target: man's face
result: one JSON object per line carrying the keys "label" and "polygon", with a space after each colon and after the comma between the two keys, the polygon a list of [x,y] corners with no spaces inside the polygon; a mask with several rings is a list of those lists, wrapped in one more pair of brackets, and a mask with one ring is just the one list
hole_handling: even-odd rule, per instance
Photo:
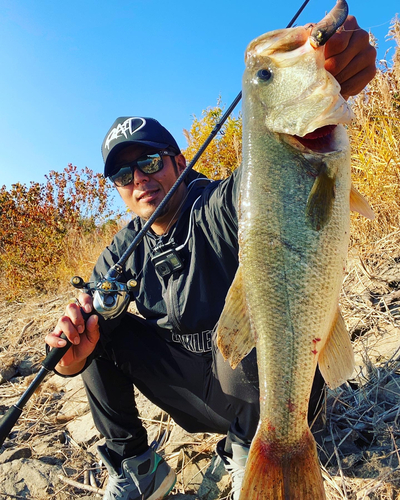
{"label": "man's face", "polygon": [[[163,156],[164,167],[160,171],[153,174],[145,174],[135,167],[132,182],[126,186],[120,187],[116,187],[126,205],[137,215],[147,221],[159,205],[184,169],[186,165],[183,155],[179,155],[174,158],[177,166],[176,169],[170,156]],[[179,217],[179,208],[186,194],[186,185],[182,183],[170,201],[166,206],[151,228],[158,234],[162,234],[168,230],[170,226]],[[114,162],[114,171],[126,164],[135,160],[149,152],[145,147],[133,145],[127,147],[115,155]]]}

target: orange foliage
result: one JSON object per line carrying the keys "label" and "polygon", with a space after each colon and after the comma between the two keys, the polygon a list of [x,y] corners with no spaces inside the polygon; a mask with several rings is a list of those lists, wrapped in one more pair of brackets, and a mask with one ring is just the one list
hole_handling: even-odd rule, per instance
{"label": "orange foliage", "polygon": [[46,176],[46,182],[42,184],[31,182],[29,187],[21,183],[14,184],[9,191],[4,185],[0,190],[0,292],[4,298],[16,298],[25,293],[31,294],[57,287],[56,270],[63,258],[68,233],[72,231],[82,235],[94,229],[114,216],[109,203],[111,187],[100,174],[95,174],[88,168],[78,171],[77,167],[70,164],[60,173],[52,171]]}
{"label": "orange foliage", "polygon": [[[194,168],[208,177],[212,179],[221,179],[230,175],[239,165],[241,161],[242,127],[241,118],[236,118],[230,115],[223,126],[221,130],[209,145],[197,163]],[[214,127],[220,120],[224,111],[218,99],[217,106],[204,110],[200,119],[194,117],[190,130],[191,131],[183,130],[189,146],[184,150],[184,154],[189,161],[192,159],[212,131]]]}

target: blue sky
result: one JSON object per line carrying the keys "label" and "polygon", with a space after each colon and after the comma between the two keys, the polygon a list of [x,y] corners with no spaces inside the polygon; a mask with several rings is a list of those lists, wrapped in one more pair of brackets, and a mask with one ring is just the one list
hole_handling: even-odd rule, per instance
{"label": "blue sky", "polygon": [[[303,0],[237,2],[230,0],[191,2],[179,0],[117,0],[113,2],[102,0],[0,0],[0,103],[0,134],[1,138],[0,171],[0,184],[9,187],[15,182],[44,181],[44,175],[51,170],[63,170],[68,163],[102,172],[100,146],[104,136],[116,117],[134,115],[151,116],[161,121],[173,134],[182,148],[187,147],[182,130],[189,129],[194,115],[200,116],[203,109],[215,105],[220,95],[224,104],[229,105],[240,91],[244,50],[251,40],[264,32],[285,27],[301,4]],[[400,10],[398,0],[384,0],[378,3],[367,0],[349,0],[350,12],[355,15],[363,28],[372,31],[379,40],[379,59],[395,44],[384,40],[391,20]],[[335,0],[311,0],[297,24],[319,21],[333,6]]]}

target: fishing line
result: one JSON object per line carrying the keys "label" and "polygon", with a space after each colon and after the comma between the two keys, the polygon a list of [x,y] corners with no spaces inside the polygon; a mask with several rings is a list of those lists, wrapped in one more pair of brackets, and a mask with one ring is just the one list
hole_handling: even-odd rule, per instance
{"label": "fishing line", "polygon": [[[116,279],[122,274],[124,265],[129,257],[135,250],[141,242],[146,234],[177,190],[180,185],[185,179],[205,150],[220,130],[227,119],[242,97],[242,90],[237,96],[226,111],[219,122],[217,122],[210,134],[193,158],[189,164],[178,178],[175,183],[159,205],[135,237],[121,257],[118,262],[111,267],[107,274],[107,279]],[[305,0],[289,23],[285,28],[290,28],[300,15],[310,0]]]}
{"label": "fishing line", "polygon": [[[137,275],[137,280],[141,277],[148,262],[160,251],[167,246],[171,244],[171,239],[175,235],[172,233],[168,241],[166,242],[161,241],[154,246],[148,253],[143,263],[142,268]],[[175,252],[179,252],[188,244],[190,237],[191,232],[193,225],[194,209],[197,202],[201,197],[200,194],[194,201],[190,209],[189,222],[189,226],[186,237],[185,241],[180,245],[172,247]],[[193,184],[198,180],[212,182],[210,179],[197,177],[190,183],[188,187],[188,191],[184,199],[179,206],[170,221],[174,220],[175,216],[179,213],[187,198],[191,189],[193,188]],[[166,234],[172,226],[171,222],[167,227]],[[164,235],[164,234],[160,236],[160,241]],[[178,223],[178,220],[175,222]]]}
{"label": "fishing line", "polygon": [[[118,282],[117,278],[123,273],[123,267],[129,257],[138,246],[161,212],[170,200],[209,144],[220,130],[222,126],[242,97],[241,91],[224,114],[220,121],[216,124],[208,137],[189,164],[184,170],[170,190],[133,240],[118,262],[111,267],[104,278],[95,284],[94,290],[94,310],[107,319],[115,317],[128,308],[130,290],[137,286],[135,280],[129,280],[126,284]],[[16,403],[6,411],[0,422],[0,447],[18,419],[23,408],[47,374],[54,369],[57,364],[72,345],[63,333],[60,337],[66,340],[66,346],[50,350],[43,362],[42,366],[32,382]],[[82,278],[75,276],[70,282],[77,288],[85,288],[90,283],[85,283]],[[310,0],[305,0],[286,28],[291,27]],[[81,311],[86,320],[91,315]],[[192,217],[196,200],[192,206],[190,217]],[[189,237],[193,222],[189,221]],[[187,245],[187,237],[183,245]]]}

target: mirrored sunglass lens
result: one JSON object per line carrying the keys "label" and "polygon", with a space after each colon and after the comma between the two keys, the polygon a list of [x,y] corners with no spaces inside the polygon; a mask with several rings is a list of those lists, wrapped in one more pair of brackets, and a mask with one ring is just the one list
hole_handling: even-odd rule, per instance
{"label": "mirrored sunglass lens", "polygon": [[120,187],[125,186],[132,182],[133,178],[133,172],[135,168],[139,168],[143,173],[147,174],[151,174],[155,173],[159,171],[163,168],[163,162],[162,157],[158,154],[153,154],[151,155],[147,155],[142,157],[137,160],[132,162],[128,166],[120,168],[116,174],[110,176],[111,181],[116,185]]}
{"label": "mirrored sunglass lens", "polygon": [[115,174],[111,176],[110,177],[111,181],[116,185],[120,187],[128,184],[133,181],[133,176],[131,167],[127,166],[122,168]]}
{"label": "mirrored sunglass lens", "polygon": [[157,153],[153,155],[147,155],[144,157],[138,159],[136,163],[139,169],[143,172],[147,174],[152,174],[157,172],[163,168],[163,163],[162,158]]}

